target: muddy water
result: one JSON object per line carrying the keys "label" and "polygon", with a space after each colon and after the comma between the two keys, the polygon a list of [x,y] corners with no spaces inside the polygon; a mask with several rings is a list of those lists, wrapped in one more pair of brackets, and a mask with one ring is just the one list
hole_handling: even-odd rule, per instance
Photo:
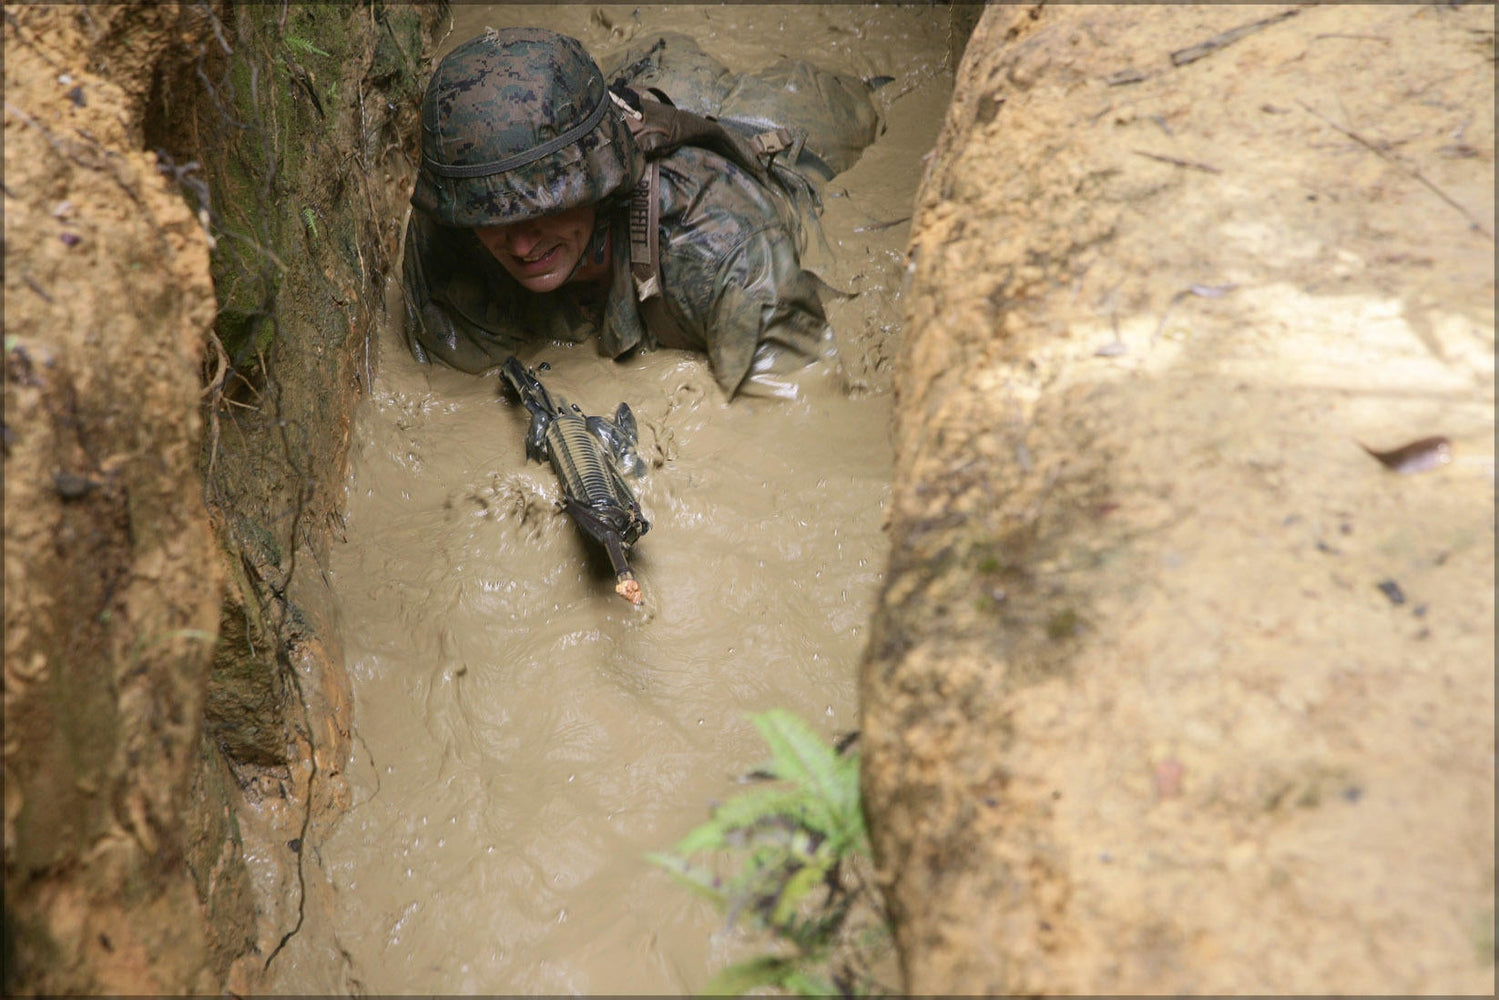
{"label": "muddy water", "polygon": [[783,55],[810,57],[842,71],[896,78],[881,91],[888,129],[859,163],[827,189],[826,246],[808,257],[830,283],[863,293],[829,305],[845,362],[844,380],[808,379],[798,400],[722,399],[703,360],[661,351],[620,364],[601,358],[592,345],[546,347],[527,360],[549,362],[548,386],[591,413],[610,413],[622,399],[635,409],[650,470],[637,489],[653,528],[634,550],[646,601],[637,609],[614,596],[607,564],[553,506],[558,490],[549,468],[524,459],[524,412],[503,394],[499,380],[416,366],[391,330],[379,335],[377,380],[355,426],[345,537],[327,569],[337,594],[355,701],[355,755],[348,767],[354,805],[330,835],[308,852],[319,888],[302,932],[276,960],[272,983],[281,992],[583,993],[693,991],[747,946],[712,910],[641,859],[681,838],[763,753],[745,714],[781,705],[811,719],[829,736],[855,726],[855,667],[887,550],[881,524],[890,474],[888,369],[898,323],[910,205],[950,91],[948,21],[927,7],[457,7],[444,51],[490,25],[544,24],[580,37],[601,59],[640,31],[684,30],[734,69],[753,69]]}

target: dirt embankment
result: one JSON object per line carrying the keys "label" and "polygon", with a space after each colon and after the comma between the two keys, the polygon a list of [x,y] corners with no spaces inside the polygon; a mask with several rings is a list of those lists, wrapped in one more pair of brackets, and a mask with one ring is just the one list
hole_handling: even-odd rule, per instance
{"label": "dirt embankment", "polygon": [[380,305],[400,213],[377,203],[385,171],[403,171],[424,33],[437,13],[408,8],[134,4],[5,7],[5,964],[7,993],[249,991],[302,908],[297,851],[321,811],[337,805],[347,745],[347,701],[315,574],[340,494],[349,413],[359,390],[360,345]]}
{"label": "dirt embankment", "polygon": [[[912,233],[914,275],[899,373],[892,561],[863,675],[867,802],[910,990],[917,993],[1490,992],[1494,985],[1494,30],[1492,6],[990,6],[970,43]],[[1400,476],[1363,452],[1434,435],[1451,438],[1451,463]]]}
{"label": "dirt embankment", "polygon": [[[213,989],[201,961],[206,945],[202,922],[182,919],[197,903],[184,863],[187,803],[222,574],[196,471],[201,430],[198,402],[204,335],[215,315],[206,241],[187,204],[162,179],[131,126],[143,88],[139,67],[118,67],[110,83],[87,71],[89,46],[73,15],[7,8],[5,143],[5,812],[6,928],[21,989]],[[169,17],[140,23],[141,40],[163,44]],[[72,43],[78,59],[53,46],[14,44],[22,33]]]}

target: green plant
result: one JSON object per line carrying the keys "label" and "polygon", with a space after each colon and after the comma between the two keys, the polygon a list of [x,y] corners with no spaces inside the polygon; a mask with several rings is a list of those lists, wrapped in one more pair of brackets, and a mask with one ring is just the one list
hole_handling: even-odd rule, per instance
{"label": "green plant", "polygon": [[301,218],[305,228],[310,236],[314,241],[318,239],[319,233],[317,225],[316,214],[313,208],[309,206],[304,206],[301,212]]}
{"label": "green plant", "polygon": [[[888,952],[888,929],[877,893],[867,879],[869,847],[860,799],[858,755],[828,747],[805,721],[781,709],[750,717],[771,752],[771,760],[753,775],[775,783],[759,785],[714,807],[710,820],[691,831],[670,851],[646,855],[680,882],[714,903],[732,925],[742,917],[774,939],[774,950],[734,964],[717,973],[705,989],[710,994],[740,994],[759,987],[771,987],[804,995],[865,995],[884,991],[871,971]],[[693,863],[692,856],[713,853],[721,864],[728,853],[738,858],[738,866],[724,875],[711,863]]]}
{"label": "green plant", "polygon": [[288,47],[303,55],[315,54],[321,56],[331,58],[331,54],[320,48],[311,41],[295,35],[286,35],[284,40]]}

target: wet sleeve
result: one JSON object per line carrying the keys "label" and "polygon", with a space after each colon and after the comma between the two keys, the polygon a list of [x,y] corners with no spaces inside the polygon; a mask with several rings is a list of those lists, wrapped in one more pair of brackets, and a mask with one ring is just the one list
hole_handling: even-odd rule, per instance
{"label": "wet sleeve", "polygon": [[475,251],[482,250],[467,232],[448,231],[414,210],[408,223],[403,260],[403,285],[406,318],[405,339],[414,357],[421,362],[439,361],[462,371],[477,373],[500,363],[527,340],[519,303],[511,300],[486,272]]}
{"label": "wet sleeve", "polygon": [[749,235],[726,257],[718,273],[717,293],[707,326],[708,352],[716,379],[730,397],[743,390],[751,379],[787,373],[828,357],[832,350],[832,337],[814,279],[802,269],[792,239],[782,228],[771,226]]}

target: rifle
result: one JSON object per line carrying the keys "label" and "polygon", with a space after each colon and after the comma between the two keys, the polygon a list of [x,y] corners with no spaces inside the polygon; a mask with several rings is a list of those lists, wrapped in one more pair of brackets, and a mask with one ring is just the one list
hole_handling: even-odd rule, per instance
{"label": "rifle", "polygon": [[651,527],[622,473],[641,475],[644,464],[635,450],[638,439],[637,425],[628,404],[620,403],[612,421],[598,416],[585,416],[577,406],[550,394],[534,373],[512,355],[501,364],[502,374],[532,417],[525,440],[527,458],[550,462],[562,486],[562,506],[586,534],[605,547],[616,576],[616,592],[634,604],[642,603],[642,591],[627,561],[627,550]]}

